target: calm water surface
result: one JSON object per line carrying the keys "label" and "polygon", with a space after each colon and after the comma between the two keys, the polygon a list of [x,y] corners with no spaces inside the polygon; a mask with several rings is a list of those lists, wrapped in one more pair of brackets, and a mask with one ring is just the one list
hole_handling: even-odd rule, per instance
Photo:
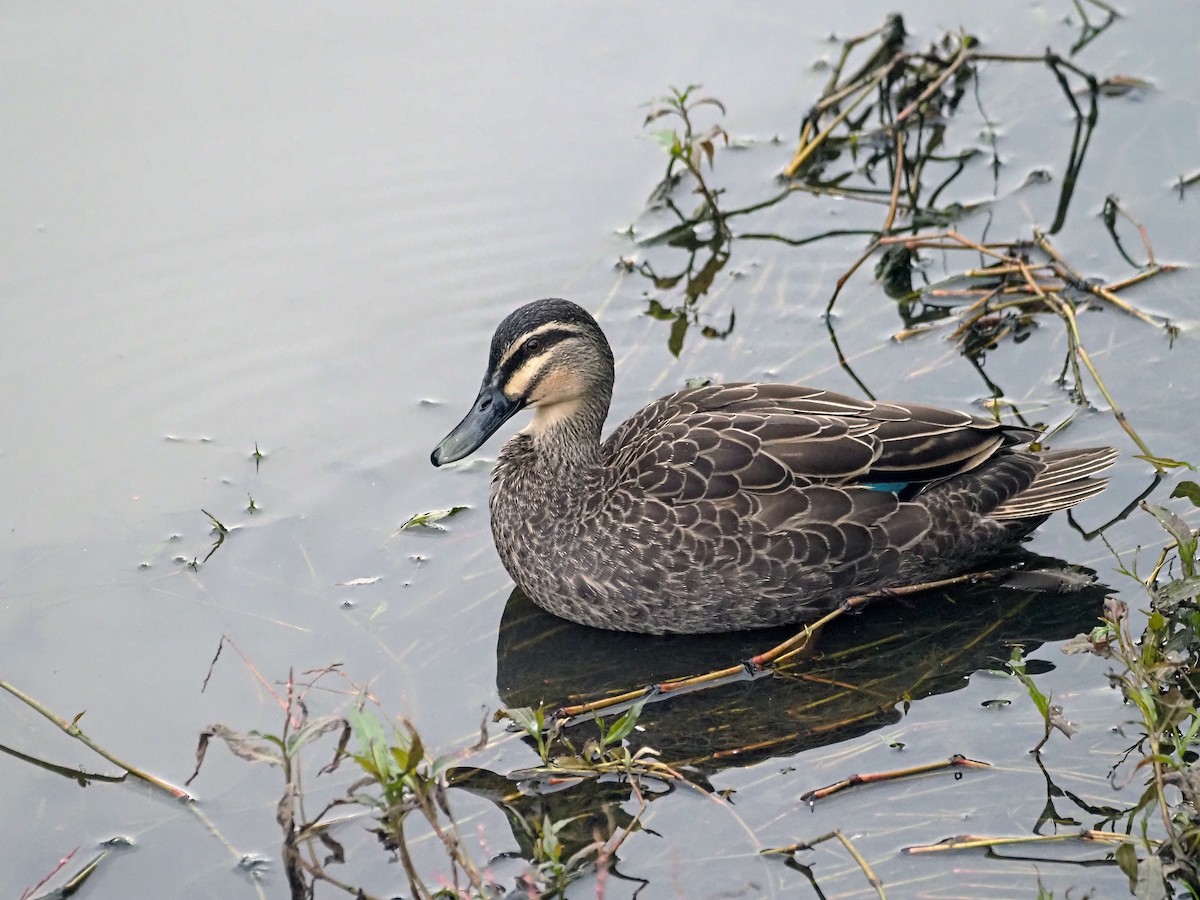
{"label": "calm water surface", "polygon": [[[468,743],[484,711],[610,684],[600,662],[620,658],[634,681],[745,653],[757,642],[636,643],[567,627],[522,608],[494,554],[486,521],[487,463],[435,472],[427,454],[474,397],[492,328],[514,305],[542,295],[570,296],[598,313],[619,357],[614,421],[692,377],[806,381],[859,390],[837,363],[821,314],[835,280],[863,250],[862,238],[794,247],[742,240],[701,310],[705,323],[738,322],[724,342],[690,335],[677,361],[666,351],[667,326],[644,315],[651,282],[615,268],[618,257],[650,254],[621,233],[640,218],[665,159],[641,133],[642,104],[672,85],[700,82],[727,104],[726,128],[746,149],[719,153],[714,175],[734,206],[767,196],[826,73],[812,64],[837,52],[830,39],[871,29],[891,10],[885,3],[604,5],[266,4],[238,11],[134,3],[8,5],[0,35],[2,76],[0,335],[0,675],[83,728],[111,752],[177,783],[192,773],[196,734],[209,723],[276,731],[282,714],[255,676],[228,648],[200,691],[223,634],[268,681],[334,663],[445,750]],[[654,802],[621,852],[621,872],[649,882],[639,897],[806,896],[804,876],[756,852],[843,828],[896,896],[1035,896],[1037,882],[1119,896],[1126,884],[1115,868],[901,857],[898,848],[963,832],[1029,834],[1055,785],[1094,805],[1132,802],[1105,779],[1125,739],[1110,733],[1126,717],[1097,660],[1064,657],[1054,644],[1091,625],[1095,604],[996,617],[996,603],[968,596],[923,626],[892,611],[842,627],[832,646],[882,648],[910,628],[929,643],[848,675],[864,683],[916,667],[921,697],[906,713],[873,705],[809,714],[825,702],[802,686],[741,685],[709,706],[648,714],[646,737],[672,761],[764,741],[705,773],[735,804],[685,793]],[[267,896],[287,896],[277,867],[279,775],[214,748],[192,789],[234,853],[211,836],[191,813],[134,785],[78,784],[1,754],[0,897],[17,897],[76,846],[79,864],[115,835],[134,842],[87,885],[86,896],[254,897],[236,855],[265,856]],[[1197,261],[1196,189],[1181,199],[1171,183],[1195,167],[1197,19],[1189,2],[1128,4],[1126,16],[1076,58],[1086,69],[1149,79],[1153,87],[1106,100],[1059,246],[1083,272],[1113,278],[1127,274],[1097,214],[1113,193],[1146,224],[1159,260]],[[1129,294],[1134,301],[1183,325],[1179,340],[1107,310],[1084,316],[1085,339],[1111,390],[1156,454],[1199,462],[1194,418],[1196,274],[1185,270]],[[1002,171],[974,162],[955,188],[970,200],[1003,199],[958,227],[974,235],[1021,236],[1052,219],[1060,185],[1025,185],[1032,170],[1062,171],[1073,121],[1049,74],[1034,67],[985,78],[986,98],[956,125],[965,144],[996,122]],[[876,395],[975,408],[991,391],[939,334],[895,344],[896,309],[864,270],[843,293],[835,322],[843,350]],[[1048,2],[936,3],[905,13],[914,47],[961,23],[994,49],[1031,54],[1079,35],[1073,3]],[[1065,346],[1060,326],[1051,322],[990,355],[987,372],[1036,422],[1059,423],[1075,409],[1055,383]],[[1039,678],[1082,727],[1074,742],[1052,739],[1040,770],[1028,753],[1041,729],[1018,685],[989,673],[1022,640],[1055,668]],[[1077,513],[1084,532],[1114,517],[1150,483],[1150,471],[1101,407],[1079,412],[1060,442],[1116,444],[1125,454],[1109,492]],[[989,760],[996,770],[861,791],[808,810],[799,794],[848,774],[947,757],[952,751]],[[112,770],[6,694],[0,698],[0,743],[69,768]],[[766,213],[753,229],[799,237],[851,222],[844,204],[798,197]],[[408,889],[362,826],[339,832],[352,854],[343,877],[387,897]],[[1029,546],[1118,579],[1109,551],[1056,517]],[[503,814],[484,797],[458,792],[456,812],[492,855],[518,848]],[[805,858],[832,896],[863,890],[861,872],[829,844]],[[1163,542],[1154,522],[1138,513],[1107,533],[1120,552]],[[397,530],[411,514],[466,504],[442,533]],[[491,762],[499,772],[533,763],[533,752],[510,739]],[[213,556],[211,524],[205,509],[232,530]],[[329,692],[312,701],[328,713],[348,698]],[[638,883],[609,880],[608,897],[628,896]],[[1060,814],[1096,821],[1059,797]]]}

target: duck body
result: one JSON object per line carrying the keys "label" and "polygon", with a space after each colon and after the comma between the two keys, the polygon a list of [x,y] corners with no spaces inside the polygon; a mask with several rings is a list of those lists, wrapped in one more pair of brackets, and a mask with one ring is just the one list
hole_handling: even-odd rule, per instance
{"label": "duck body", "polygon": [[569,620],[602,628],[658,634],[730,631],[813,620],[850,596],[928,581],[980,568],[985,559],[1015,545],[1049,515],[1104,490],[1105,481],[1091,476],[1111,466],[1117,454],[1112,448],[1035,451],[1023,447],[1039,433],[946,409],[910,404],[875,403],[815,388],[765,383],[711,385],[670,394],[641,409],[600,443],[614,378],[611,349],[595,321],[577,305],[558,299],[527,304],[506,318],[493,337],[489,367],[474,408],[432,454],[436,466],[467,455],[525,405],[535,410],[530,426],[505,443],[492,476],[490,511],[493,536],[502,562],[519,587],[540,607]]}

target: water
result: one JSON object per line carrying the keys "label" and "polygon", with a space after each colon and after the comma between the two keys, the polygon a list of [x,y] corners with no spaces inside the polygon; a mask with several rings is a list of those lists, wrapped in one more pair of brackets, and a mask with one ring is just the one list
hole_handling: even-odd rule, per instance
{"label": "water", "polygon": [[[513,307],[536,296],[567,295],[596,311],[618,354],[613,422],[691,377],[796,380],[858,390],[836,361],[821,315],[836,279],[863,249],[860,237],[792,249],[775,242],[740,240],[700,311],[706,324],[738,323],[724,342],[689,333],[678,362],[667,351],[667,326],[643,316],[651,282],[613,267],[630,254],[668,269],[679,252],[634,247],[620,230],[658,221],[640,215],[665,159],[640,130],[645,100],[695,81],[727,104],[726,128],[749,148],[719,153],[714,174],[732,206],[767,197],[827,73],[810,64],[837,51],[828,39],[874,28],[889,10],[878,4],[765,5],[746,13],[715,4],[482,7],[454,4],[177,9],[133,2],[96,8],[43,5],[8,9],[0,45],[4,98],[0,367],[0,495],[7,520],[0,546],[0,677],[29,692],[121,758],[178,783],[192,773],[197,732],[212,722],[273,732],[283,717],[263,683],[337,662],[391,712],[413,718],[431,748],[470,744],[485,708],[540,699],[620,681],[585,682],[506,636],[511,585],[495,557],[486,523],[487,466],[434,471],[427,454],[474,397],[492,327]],[[842,828],[899,896],[1033,895],[1038,873],[1050,889],[1125,890],[1115,869],[899,856],[897,848],[958,833],[1029,833],[1046,801],[1046,781],[1027,753],[1041,729],[1019,686],[988,674],[1020,639],[1055,668],[1041,677],[1084,730],[1070,744],[1056,735],[1044,755],[1055,784],[1095,804],[1114,801],[1104,775],[1124,742],[1108,732],[1126,716],[1096,660],[1061,656],[1054,644],[1091,623],[1085,612],[1050,625],[1016,619],[1015,632],[964,658],[955,635],[910,678],[919,697],[905,716],[884,703],[840,707],[820,726],[791,687],[764,681],[646,715],[647,737],[670,761],[705,757],[732,730],[770,745],[705,773],[736,805],[684,792],[654,801],[621,851],[621,871],[651,882],[640,897],[787,896],[806,889],[802,875],[756,852]],[[269,857],[266,895],[285,896],[274,811],[283,779],[213,746],[193,790],[232,853],[186,810],[135,785],[89,787],[0,755],[6,855],[0,893],[16,897],[77,846],[70,872],[115,834],[134,841],[88,883],[88,896],[253,896],[237,854]],[[1113,193],[1148,227],[1158,259],[1191,263],[1196,256],[1194,190],[1180,199],[1171,182],[1193,168],[1195,17],[1181,4],[1137,4],[1077,59],[1085,69],[1148,78],[1153,88],[1106,100],[1058,247],[1086,274],[1126,275],[1097,214]],[[1129,292],[1133,301],[1184,326],[1178,341],[1107,309],[1081,317],[1085,340],[1111,391],[1155,454],[1194,461],[1194,272],[1182,271]],[[999,124],[1000,183],[979,163],[957,190],[993,204],[992,236],[1023,235],[1052,219],[1060,183],[1022,187],[1034,168],[1060,174],[1070,142],[1070,113],[1047,71],[990,69],[985,116]],[[971,408],[991,392],[940,334],[893,344],[902,322],[864,268],[839,299],[834,326],[855,371],[877,395]],[[1004,3],[986,12],[938,2],[906,17],[914,47],[960,21],[994,49],[1032,54],[1073,42],[1073,4]],[[1037,421],[1060,422],[1073,408],[1055,382],[1066,341],[1049,318],[1026,340],[989,353],[987,373]],[[1150,483],[1150,471],[1109,415],[1084,411],[1060,441],[1119,445],[1124,455],[1109,492],[1077,513],[1085,531],[1115,516]],[[990,761],[995,770],[868,789],[807,809],[799,794],[848,774],[943,757],[954,751]],[[0,702],[0,743],[71,768],[114,770],[8,696]],[[841,203],[795,196],[753,222],[753,229],[798,237],[861,218]],[[353,861],[339,876],[387,897],[407,889],[362,827],[340,829]],[[535,616],[532,647],[561,639],[560,660],[654,655]],[[1094,568],[1115,583],[1110,553],[1055,516],[1030,549]],[[517,848],[509,823],[493,802],[458,792],[455,811],[493,854]],[[821,886],[849,893],[866,885],[846,853],[827,843],[815,852]],[[874,610],[832,637],[835,647],[876,647],[892,613]],[[1163,543],[1156,524],[1138,513],[1108,532],[1118,551]],[[746,646],[668,647],[662,658],[681,671],[712,654],[739,658]],[[397,530],[413,514],[463,504],[470,508],[434,534]],[[532,751],[509,739],[494,762],[499,770],[532,764]],[[306,782],[314,798],[346,788],[350,773]],[[205,509],[232,530],[207,562],[212,526]],[[996,603],[983,599],[963,627],[985,629]],[[956,135],[966,144],[987,121],[972,108]],[[225,648],[204,692],[201,687],[223,635],[249,660]],[[312,706],[336,711],[347,696],[316,692]],[[635,885],[609,880],[609,896],[626,896]]]}

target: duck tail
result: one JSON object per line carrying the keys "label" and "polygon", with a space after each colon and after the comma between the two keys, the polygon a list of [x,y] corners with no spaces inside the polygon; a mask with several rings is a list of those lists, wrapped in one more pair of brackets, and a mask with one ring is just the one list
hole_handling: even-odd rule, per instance
{"label": "duck tail", "polygon": [[1044,467],[1029,487],[990,512],[989,517],[999,520],[1012,520],[1046,516],[1053,512],[1068,508],[1103,491],[1109,481],[1105,478],[1091,477],[1110,468],[1118,457],[1117,451],[1110,447],[1039,452],[1035,454]]}

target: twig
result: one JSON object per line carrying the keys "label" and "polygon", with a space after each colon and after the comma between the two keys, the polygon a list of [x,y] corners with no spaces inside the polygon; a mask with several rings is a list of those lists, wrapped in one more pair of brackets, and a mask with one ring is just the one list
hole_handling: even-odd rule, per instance
{"label": "twig", "polygon": [[[1111,844],[1133,843],[1144,839],[1125,834],[1086,829],[1080,831],[1048,835],[994,836],[959,835],[934,844],[913,846],[902,848],[901,853],[912,855],[984,848],[990,849],[999,846],[1056,843],[1071,841],[1097,842]],[[1150,844],[1157,845],[1162,842],[1145,838]]]}
{"label": "twig", "polygon": [[958,52],[954,58],[928,86],[925,90],[896,116],[893,125],[899,126],[918,109],[926,101],[939,91],[946,81],[961,68],[972,56],[966,41],[961,39]]}
{"label": "twig", "polygon": [[883,82],[895,64],[903,58],[903,54],[897,54],[893,59],[878,68],[866,83],[857,97],[834,117],[828,126],[817,134],[809,143],[801,145],[782,173],[784,178],[793,178],[808,160],[825,142],[829,136],[870,94],[870,90]]}
{"label": "twig", "polygon": [[889,208],[881,231],[885,234],[890,232],[894,223],[898,208],[901,183],[905,165],[905,157],[904,152],[906,131],[898,130],[895,136],[895,146],[896,162]]}
{"label": "twig", "polygon": [[76,847],[60,859],[55,867],[52,869],[33,886],[23,890],[18,900],[26,900],[31,897],[54,877],[57,873],[63,869],[80,848]]}
{"label": "twig", "polygon": [[381,900],[377,896],[366,892],[360,887],[342,881],[332,876],[321,866],[310,860],[306,860],[301,857],[297,861],[312,878],[325,882],[347,894],[352,895],[357,900]]}
{"label": "twig", "polygon": [[851,266],[851,267],[838,278],[835,284],[835,288],[826,306],[825,313],[827,317],[831,314],[839,294],[847,282],[855,273],[874,253],[886,239],[876,239],[864,252]]}
{"label": "twig", "polygon": [[[1001,292],[1001,288],[997,287],[988,291],[974,303],[963,311],[961,323],[948,338],[956,341],[982,317],[993,311],[988,307],[988,303]],[[976,312],[979,314],[972,316],[971,314]]]}
{"label": "twig", "polygon": [[897,13],[888,16],[881,26],[859,35],[848,38],[843,42],[841,56],[836,64],[832,67],[829,80],[823,92],[823,101],[837,90],[837,84],[843,69],[848,61],[850,53],[859,45],[881,34],[888,33],[889,37],[871,55],[847,81],[851,88],[868,76],[873,69],[880,64],[884,55],[897,39],[902,41],[904,29],[903,22]]}
{"label": "twig", "polygon": [[800,801],[810,803],[855,786],[889,781],[952,768],[991,768],[991,764],[970,759],[960,754],[955,754],[945,760],[899,769],[862,775],[855,774],[829,785],[801,794]]}
{"label": "twig", "polygon": [[1157,471],[1163,471],[1163,467],[1159,464],[1151,451],[1133,428],[1122,410],[1118,407],[1101,378],[1082,342],[1079,332],[1077,320],[1072,306],[1055,293],[1044,293],[1030,274],[1028,278],[1030,284],[1040,297],[1048,302],[1063,319],[1068,329],[1068,337],[1074,351],[1073,356],[1078,358],[1088,370],[1105,399],[1118,423],[1140,449],[1143,455]]}
{"label": "twig", "polygon": [[67,735],[78,740],[98,754],[131,775],[158,789],[167,793],[175,798],[190,802],[195,799],[189,792],[145,771],[125,762],[94,742],[79,728],[78,723],[84,713],[77,715],[73,721],[67,721],[46,707],[8,682],[0,680],[0,688],[20,700],[57,726]]}
{"label": "twig", "polygon": [[1173,272],[1179,270],[1181,266],[1174,264],[1155,264],[1155,265],[1126,278],[1104,285],[1104,290],[1111,293],[1119,291],[1147,280],[1159,274]]}
{"label": "twig", "polygon": [[1158,326],[1169,326],[1169,324],[1155,318],[1132,306],[1104,287],[1091,283],[1072,268],[1053,246],[1045,234],[1034,228],[1034,240],[1038,247],[1050,257],[1061,270],[1062,276],[1074,286],[1103,299],[1122,311],[1137,318],[1147,324]]}

